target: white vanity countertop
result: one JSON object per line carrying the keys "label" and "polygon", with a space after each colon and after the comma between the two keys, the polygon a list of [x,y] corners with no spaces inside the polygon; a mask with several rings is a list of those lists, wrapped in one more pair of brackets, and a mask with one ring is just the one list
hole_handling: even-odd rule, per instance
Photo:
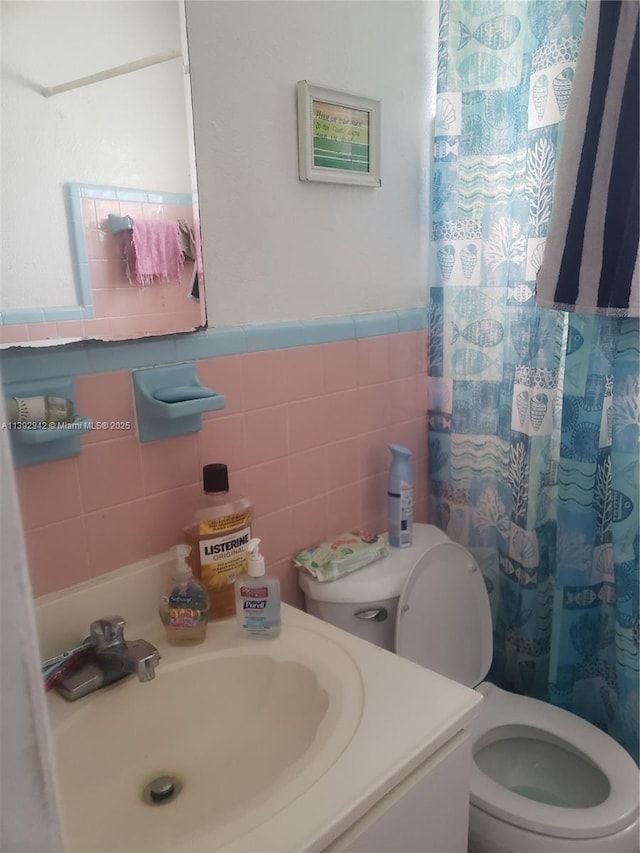
{"label": "white vanity countertop", "polygon": [[269,823],[269,844],[267,848],[259,846],[264,842],[266,827],[261,827],[229,846],[228,850],[249,853],[262,849],[274,851],[297,850],[321,850],[365,813],[383,796],[465,727],[479,713],[482,700],[480,694],[326,623],[294,608],[283,605],[283,643],[288,626],[308,628],[338,643],[353,659],[360,672],[363,687],[364,699],[360,722],[351,741],[332,767],[293,803]]}
{"label": "white vanity countertop", "polygon": [[[211,837],[206,847],[206,833],[191,838],[180,850],[224,849],[226,853],[252,853],[259,851],[322,851],[394,787],[456,735],[480,712],[481,694],[371,644],[288,605],[282,605],[282,634],[273,640],[239,637],[234,619],[209,624],[206,646],[217,652],[247,652],[311,661],[316,657],[321,685],[321,669],[343,668],[343,685],[354,682],[353,699],[346,696],[344,717],[351,719],[343,750],[317,780],[309,786],[300,785],[288,802],[279,805],[265,822],[219,847]],[[128,639],[143,637],[158,646],[162,655],[157,678],[161,678],[161,669],[204,647],[179,648],[167,645],[156,610],[153,592],[146,608],[127,610],[118,599],[114,583],[124,576],[119,572],[91,584],[82,584],[68,595],[48,596],[36,603],[43,656],[62,650],[61,638],[72,645],[83,638],[92,619],[118,612],[128,621],[124,632]],[[52,695],[50,707],[54,730],[75,705]],[[124,582],[136,582],[135,569]],[[140,583],[150,576],[144,572],[136,579]],[[152,587],[158,582],[158,572],[154,571]],[[145,685],[133,685],[136,689],[145,690]]]}

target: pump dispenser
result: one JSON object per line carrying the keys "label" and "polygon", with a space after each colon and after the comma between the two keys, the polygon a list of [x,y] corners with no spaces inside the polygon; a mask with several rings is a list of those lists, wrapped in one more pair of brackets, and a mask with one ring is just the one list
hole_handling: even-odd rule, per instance
{"label": "pump dispenser", "polygon": [[265,575],[265,563],[264,558],[259,551],[259,546],[261,541],[259,538],[255,538],[250,541],[247,550],[249,551],[248,568],[248,576],[255,578]]}
{"label": "pump dispenser", "polygon": [[275,637],[279,635],[281,627],[280,604],[280,585],[277,579],[266,576],[264,558],[259,551],[260,539],[254,538],[249,541],[247,548],[249,553],[248,566],[248,575],[237,578],[235,582],[235,594],[237,622],[241,631],[253,637]]}
{"label": "pump dispenser", "polygon": [[177,560],[172,575],[172,586],[168,595],[162,596],[159,611],[160,617],[165,627],[168,642],[173,645],[194,645],[204,641],[209,617],[209,600],[206,588],[193,574],[187,560],[192,548],[187,545],[176,545],[171,550]]}
{"label": "pump dispenser", "polygon": [[389,473],[388,488],[388,540],[390,546],[403,548],[412,545],[413,509],[413,474],[410,462],[411,451],[402,445],[390,444],[388,446],[392,454],[392,460]]}

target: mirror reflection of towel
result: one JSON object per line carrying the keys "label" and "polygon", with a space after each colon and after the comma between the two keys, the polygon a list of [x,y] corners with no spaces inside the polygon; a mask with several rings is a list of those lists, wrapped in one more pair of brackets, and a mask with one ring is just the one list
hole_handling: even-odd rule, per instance
{"label": "mirror reflection of towel", "polygon": [[178,225],[180,234],[181,248],[183,254],[188,260],[195,261],[197,257],[197,250],[194,230],[184,219],[178,219]]}
{"label": "mirror reflection of towel", "polygon": [[135,219],[131,231],[125,233],[125,258],[129,282],[145,286],[158,281],[172,281],[179,282],[184,260],[181,244],[180,230],[177,221],[151,221]]}
{"label": "mirror reflection of towel", "polygon": [[189,295],[191,299],[199,302],[200,298],[199,273],[199,252],[198,239],[196,230],[183,219],[179,219],[178,224],[180,232],[181,244],[182,251],[185,258],[194,262],[194,267],[191,279],[190,291]]}

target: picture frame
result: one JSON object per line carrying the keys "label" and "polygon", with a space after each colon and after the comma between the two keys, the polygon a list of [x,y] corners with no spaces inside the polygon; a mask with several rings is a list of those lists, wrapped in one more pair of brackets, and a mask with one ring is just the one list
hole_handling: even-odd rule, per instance
{"label": "picture frame", "polygon": [[313,181],[373,187],[381,187],[380,166],[380,143],[381,101],[374,99],[314,85],[304,80],[297,82],[299,174],[300,181]]}

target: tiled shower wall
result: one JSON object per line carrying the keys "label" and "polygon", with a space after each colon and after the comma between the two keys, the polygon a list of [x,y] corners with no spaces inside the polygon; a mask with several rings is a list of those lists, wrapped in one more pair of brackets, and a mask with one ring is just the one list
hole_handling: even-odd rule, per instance
{"label": "tiled shower wall", "polygon": [[131,428],[94,431],[84,436],[81,456],[16,470],[34,596],[55,591],[166,550],[181,540],[181,529],[190,522],[201,497],[201,468],[208,462],[224,462],[229,466],[231,490],[249,496],[255,503],[254,535],[262,538],[268,570],[281,579],[283,600],[300,605],[291,558],[299,550],[328,536],[359,527],[378,532],[386,529],[386,483],[390,458],[387,442],[403,443],[413,451],[417,521],[426,521],[426,332],[422,330],[335,342],[198,360],[199,381],[225,395],[225,410],[204,415],[202,429],[197,434],[141,444],[135,430],[130,370],[76,376],[77,410],[92,420],[131,424]]}
{"label": "tiled shower wall", "polygon": [[0,325],[0,342],[5,344],[61,338],[94,337],[106,340],[130,339],[147,335],[170,334],[178,330],[187,330],[206,325],[205,306],[189,298],[194,262],[185,260],[180,282],[158,281],[144,287],[129,283],[125,273],[122,236],[111,234],[108,218],[109,214],[152,220],[183,220],[193,227],[194,213],[192,205],[160,204],[91,198],[82,198],[82,215],[94,312],[92,319],[66,320]]}
{"label": "tiled shower wall", "polygon": [[157,281],[145,287],[130,283],[126,277],[123,259],[123,234],[111,235],[108,218],[111,214],[152,221],[185,221],[193,227],[193,206],[82,198],[82,209],[89,268],[95,311],[95,319],[84,323],[90,327],[83,334],[94,334],[107,340],[124,339],[147,334],[170,334],[177,330],[194,328],[205,324],[204,311],[200,304],[189,298],[190,283],[193,272],[193,261],[185,260],[180,283]]}

